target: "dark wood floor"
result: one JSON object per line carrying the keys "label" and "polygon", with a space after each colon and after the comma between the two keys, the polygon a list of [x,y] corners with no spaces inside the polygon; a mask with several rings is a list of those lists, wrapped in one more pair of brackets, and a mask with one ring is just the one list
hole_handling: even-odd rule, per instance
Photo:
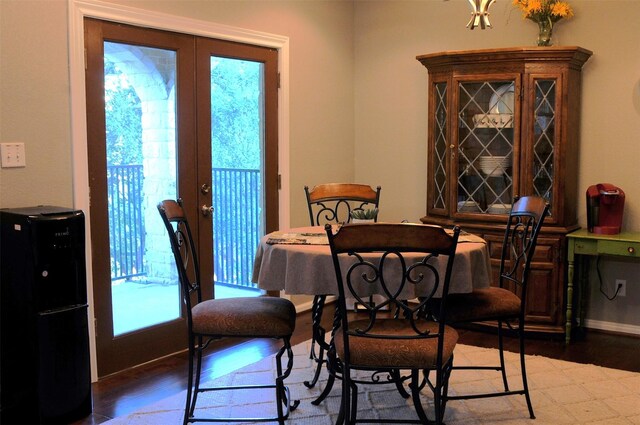
{"label": "dark wood floor", "polygon": [[[99,424],[115,417],[126,415],[144,406],[180,392],[186,387],[187,353],[181,353],[107,377],[93,384],[93,414],[73,425]],[[527,353],[581,363],[590,363],[612,368],[640,372],[640,337],[634,336],[616,335],[594,331],[577,332],[569,346],[565,346],[563,338],[541,337],[527,339]],[[237,359],[242,359],[248,364],[274,354],[277,350],[277,342],[264,340],[220,341],[211,348],[204,364],[204,381],[224,375],[242,366]],[[463,344],[487,347],[494,347],[496,338],[490,337],[487,333],[461,329],[459,342]],[[299,315],[292,341],[293,346],[310,338],[311,332],[311,318],[310,311]],[[517,351],[517,340],[507,337],[506,350]]]}

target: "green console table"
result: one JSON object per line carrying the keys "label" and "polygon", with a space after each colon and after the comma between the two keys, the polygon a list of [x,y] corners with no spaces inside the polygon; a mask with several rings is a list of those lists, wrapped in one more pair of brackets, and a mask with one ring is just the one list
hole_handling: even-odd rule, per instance
{"label": "green console table", "polygon": [[[566,319],[565,338],[567,345],[570,341],[573,316],[574,265],[576,255],[593,256],[607,255],[624,257],[628,257],[640,259],[640,232],[624,232],[614,235],[603,235],[588,232],[586,229],[581,229],[567,235],[568,245],[568,273]],[[586,272],[581,272],[579,277],[581,284],[581,290],[578,292],[582,302],[585,283],[588,277]],[[582,316],[584,311],[584,306],[579,306]]]}

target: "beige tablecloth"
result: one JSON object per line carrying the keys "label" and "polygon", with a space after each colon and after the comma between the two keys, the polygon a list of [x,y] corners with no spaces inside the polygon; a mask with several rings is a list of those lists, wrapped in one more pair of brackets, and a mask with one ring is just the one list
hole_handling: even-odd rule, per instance
{"label": "beige tablecloth", "polygon": [[[336,278],[329,246],[327,245],[278,243],[270,244],[266,242],[275,234],[271,234],[263,237],[257,251],[251,280],[264,290],[284,290],[286,294],[325,295],[337,295]],[[450,293],[469,293],[475,288],[489,287],[491,280],[490,258],[485,240],[475,235],[460,235],[450,286]],[[288,230],[284,233],[315,234],[324,232],[324,227],[303,227]],[[436,259],[439,269],[443,274],[447,257],[443,256]],[[352,260],[345,256],[342,266],[344,271]],[[278,232],[274,236],[280,236],[283,232]]]}

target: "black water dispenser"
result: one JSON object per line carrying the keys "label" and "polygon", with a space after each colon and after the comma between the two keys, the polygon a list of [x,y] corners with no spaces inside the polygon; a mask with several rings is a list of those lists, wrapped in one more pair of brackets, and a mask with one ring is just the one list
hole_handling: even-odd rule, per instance
{"label": "black water dispenser", "polygon": [[0,391],[1,395],[0,424],[70,423],[92,413],[86,282],[84,213],[64,207],[39,206],[0,210],[0,266],[1,270],[0,293]]}

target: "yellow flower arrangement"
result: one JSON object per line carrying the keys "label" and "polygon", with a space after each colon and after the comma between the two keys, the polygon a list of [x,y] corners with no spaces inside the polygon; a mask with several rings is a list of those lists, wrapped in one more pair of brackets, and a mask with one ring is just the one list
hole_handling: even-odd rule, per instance
{"label": "yellow flower arrangement", "polygon": [[573,10],[567,2],[559,0],[513,0],[513,5],[520,9],[523,15],[523,19],[529,19],[537,23],[539,27],[539,34],[537,44],[540,46],[547,46],[551,45],[551,35],[554,24],[563,18],[568,19],[574,16]]}
{"label": "yellow flower arrangement", "polygon": [[571,7],[567,2],[558,0],[513,0],[513,4],[521,10],[523,14],[523,18],[532,20],[538,23],[542,21],[548,21],[552,24],[564,18],[567,19],[573,17],[573,11]]}

